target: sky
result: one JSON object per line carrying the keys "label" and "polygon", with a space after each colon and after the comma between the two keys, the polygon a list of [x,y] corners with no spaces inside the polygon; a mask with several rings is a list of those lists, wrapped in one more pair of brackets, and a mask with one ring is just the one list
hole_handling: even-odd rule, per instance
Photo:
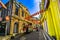
{"label": "sky", "polygon": [[[28,9],[31,15],[32,14],[33,14],[40,10],[39,3],[40,2],[42,1],[40,0],[16,0],[21,3],[28,8]],[[2,0],[2,1],[4,4],[8,2],[8,0]]]}
{"label": "sky", "polygon": [[22,1],[17,0],[26,6],[30,12],[32,14],[38,11],[39,11],[40,7],[39,9],[39,4],[40,0],[20,0]]}

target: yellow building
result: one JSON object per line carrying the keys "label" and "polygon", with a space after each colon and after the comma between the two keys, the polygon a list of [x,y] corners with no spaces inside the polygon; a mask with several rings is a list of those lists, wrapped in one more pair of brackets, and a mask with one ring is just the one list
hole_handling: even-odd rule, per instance
{"label": "yellow building", "polygon": [[[30,16],[30,14],[27,8],[23,5],[22,4],[15,1],[11,2],[10,1],[7,3],[6,4],[7,9],[5,9],[1,7],[0,10],[0,17],[1,21],[0,19],[0,25],[2,30],[0,30],[0,35],[6,35],[6,36],[11,35],[11,36],[5,38],[5,36],[3,38],[4,39],[6,40],[12,36],[15,36],[17,34],[24,33],[23,28],[24,23],[27,24],[32,23],[24,18],[26,18],[26,17]],[[3,26],[3,27],[2,28],[2,26]],[[1,40],[2,40],[2,39],[1,38]]]}
{"label": "yellow building", "polygon": [[[60,18],[59,17],[60,13],[59,9],[60,11],[59,7],[59,3],[58,5],[59,1],[60,0],[47,0],[47,4],[43,5],[46,7],[44,8],[45,12],[44,10],[43,15],[41,19],[41,20],[43,27],[44,31],[46,32],[52,37],[57,40],[60,40]],[[42,2],[45,3],[46,3],[46,1],[46,0]],[[45,6],[45,5],[46,5],[47,6]]]}

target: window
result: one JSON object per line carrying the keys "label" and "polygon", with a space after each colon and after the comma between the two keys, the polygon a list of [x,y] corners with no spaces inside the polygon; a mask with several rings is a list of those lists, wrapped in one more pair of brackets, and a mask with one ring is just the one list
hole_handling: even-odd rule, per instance
{"label": "window", "polygon": [[14,33],[18,33],[18,23],[17,21],[14,25]]}
{"label": "window", "polygon": [[15,14],[18,16],[18,8],[16,8]]}
{"label": "window", "polygon": [[22,17],[24,17],[24,11],[22,9]]}
{"label": "window", "polygon": [[[6,13],[5,12],[6,10],[5,9],[2,9],[2,12],[1,12],[1,17],[4,18]],[[5,10],[5,11],[4,10]]]}
{"label": "window", "polygon": [[19,13],[20,12],[18,12],[20,7],[21,6],[17,4],[15,5],[16,7],[15,13],[18,17]]}
{"label": "window", "polygon": [[7,11],[7,15],[11,14],[9,12],[9,6],[8,4]]}

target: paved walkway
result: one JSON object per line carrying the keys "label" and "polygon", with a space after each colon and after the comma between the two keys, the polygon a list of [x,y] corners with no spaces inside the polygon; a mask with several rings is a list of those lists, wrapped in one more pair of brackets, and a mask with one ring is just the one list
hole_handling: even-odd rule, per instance
{"label": "paved walkway", "polygon": [[45,40],[43,34],[42,30],[40,30],[38,31],[32,32],[21,37],[18,37],[12,40]]}

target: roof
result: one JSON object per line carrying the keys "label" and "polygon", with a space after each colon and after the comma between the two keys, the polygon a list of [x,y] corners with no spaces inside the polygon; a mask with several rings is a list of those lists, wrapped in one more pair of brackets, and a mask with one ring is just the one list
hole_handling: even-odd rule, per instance
{"label": "roof", "polygon": [[7,9],[7,8],[0,0],[0,4],[3,8]]}

